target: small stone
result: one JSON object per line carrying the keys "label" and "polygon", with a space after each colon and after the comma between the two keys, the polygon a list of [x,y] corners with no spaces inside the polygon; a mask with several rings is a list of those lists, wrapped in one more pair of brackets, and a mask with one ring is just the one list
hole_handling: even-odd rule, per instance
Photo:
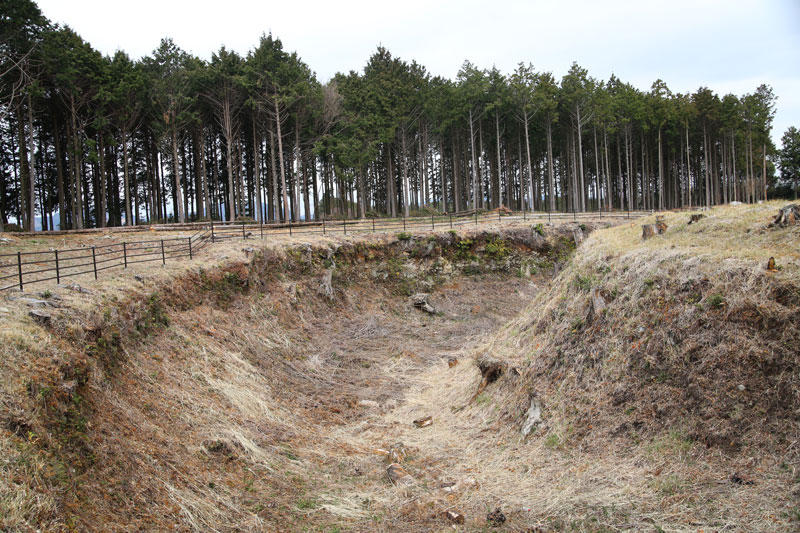
{"label": "small stone", "polygon": [[436,314],[436,309],[430,304],[428,300],[430,295],[426,293],[415,293],[411,298],[411,302],[414,307],[419,309],[429,314]]}
{"label": "small stone", "polygon": [[407,486],[413,484],[414,481],[412,476],[399,464],[394,463],[387,466],[387,475],[391,482],[397,485],[403,485]]}
{"label": "small stone", "polygon": [[88,289],[83,288],[83,287],[76,283],[70,283],[64,286],[64,287],[75,292],[86,294],[91,294],[91,291]]}
{"label": "small stone", "polygon": [[739,391],[745,391],[746,389],[746,388],[743,384],[740,384],[736,386]]}
{"label": "small stone", "polygon": [[506,520],[506,518],[502,511],[500,507],[497,507],[494,511],[487,514],[487,521],[491,527],[498,527],[502,525]]}
{"label": "small stone", "polygon": [[599,288],[592,288],[591,296],[592,310],[593,315],[597,316],[601,315],[607,306],[606,302]]}
{"label": "small stone", "polygon": [[335,295],[334,287],[333,289],[332,284],[332,276],[334,269],[332,268],[327,268],[320,281],[319,288],[318,287],[319,292],[329,300],[333,300]]}
{"label": "small stone", "polygon": [[138,274],[135,274],[134,277],[135,280],[143,284],[144,284],[145,280],[145,279],[142,275]]}
{"label": "small stone", "polygon": [[362,407],[369,408],[377,408],[379,407],[379,403],[377,401],[365,399],[361,399],[363,400],[359,400],[358,405]]}
{"label": "small stone", "polygon": [[449,493],[455,491],[457,487],[457,483],[455,482],[445,482],[440,484],[439,488],[444,491]]}
{"label": "small stone", "polygon": [[48,307],[46,306],[53,305],[46,301],[34,298],[26,297],[20,297],[16,300],[23,303],[29,306]]}
{"label": "small stone", "polygon": [[428,426],[432,425],[432,416],[428,416],[426,417],[420,418],[413,421],[414,425],[419,428],[427,427]]}
{"label": "small stone", "polygon": [[10,310],[8,308],[4,307],[0,307],[0,314],[6,314],[10,312]]}
{"label": "small stone", "polygon": [[48,291],[44,291],[39,293],[38,294],[39,297],[45,300],[49,300],[60,301],[63,299],[58,295],[52,293]]}
{"label": "small stone", "polygon": [[526,419],[521,430],[523,437],[527,437],[536,425],[541,419],[541,406],[534,396],[530,401],[530,405],[526,415]]}
{"label": "small stone", "polygon": [[452,368],[458,364],[458,359],[454,357],[450,357],[448,360],[448,367],[451,368]]}
{"label": "small stone", "polygon": [[34,309],[34,310],[29,311],[29,316],[35,320],[38,324],[46,325],[50,323],[51,319],[51,314],[38,310]]}
{"label": "small stone", "polygon": [[254,248],[252,247],[247,247],[242,249],[242,251],[247,255],[254,253]]}
{"label": "small stone", "polygon": [[464,524],[465,518],[463,514],[452,510],[448,510],[443,513],[446,519],[455,524]]}
{"label": "small stone", "polygon": [[737,473],[735,473],[730,477],[730,481],[735,484],[742,485],[754,485],[755,483],[751,480],[746,479],[742,477]]}

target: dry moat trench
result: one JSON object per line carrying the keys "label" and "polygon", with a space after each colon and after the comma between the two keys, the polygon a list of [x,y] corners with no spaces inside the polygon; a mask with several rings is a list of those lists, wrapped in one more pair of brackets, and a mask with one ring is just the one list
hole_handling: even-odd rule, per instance
{"label": "dry moat trench", "polygon": [[[493,501],[492,493],[480,490],[480,477],[458,469],[449,473],[441,445],[467,448],[471,443],[440,443],[430,448],[405,433],[410,430],[433,435],[454,422],[444,414],[462,404],[419,404],[412,398],[420,384],[448,368],[453,374],[447,380],[474,389],[480,376],[470,358],[475,347],[521,309],[574,250],[573,230],[566,227],[543,236],[541,227],[493,233],[411,236],[322,247],[298,246],[283,250],[255,249],[249,261],[190,273],[128,301],[109,304],[91,317],[61,316],[51,327],[80,349],[69,366],[71,395],[51,410],[49,430],[60,432],[61,477],[67,479],[52,526],[96,530],[176,529],[181,530],[422,530],[449,525],[441,515],[456,494],[468,493],[479,502]],[[401,440],[405,443],[400,461],[414,483],[396,485],[387,477],[388,451]],[[428,291],[435,313],[413,307],[411,294]],[[418,429],[412,421],[435,413],[432,426]]]}
{"label": "dry moat trench", "polygon": [[[567,347],[579,354],[598,350],[578,340],[601,343],[615,334],[609,325],[617,314],[593,318],[582,309],[592,304],[573,256],[577,226],[529,227],[488,232],[411,235],[275,249],[248,249],[250,257],[211,269],[192,269],[166,283],[149,281],[125,301],[107,300],[91,315],[65,311],[47,326],[64,354],[27,381],[31,412],[3,422],[21,441],[28,438],[49,460],[35,482],[50,487],[56,503],[28,521],[49,530],[382,531],[481,530],[490,527],[512,531],[685,530],[791,530],[796,521],[797,477],[792,446],[796,422],[782,413],[770,421],[785,429],[776,445],[730,450],[689,437],[681,417],[648,418],[639,414],[645,404],[635,398],[622,404],[604,398],[617,379],[570,381],[557,364],[549,377],[530,371],[553,357],[529,358],[546,339],[530,321],[554,316],[569,327]],[[506,364],[502,378],[484,387],[476,361],[498,354]],[[543,419],[526,438],[522,434],[531,401],[538,404]],[[571,356],[573,371],[586,375],[609,368]],[[645,395],[665,387],[628,370]],[[412,294],[428,292],[433,314],[412,306]],[[714,328],[728,327],[718,311],[710,312]],[[796,342],[786,321],[786,347]],[[429,417],[432,423],[418,428],[414,421]],[[723,409],[708,421],[731,417]],[[678,396],[669,406],[683,406]]]}

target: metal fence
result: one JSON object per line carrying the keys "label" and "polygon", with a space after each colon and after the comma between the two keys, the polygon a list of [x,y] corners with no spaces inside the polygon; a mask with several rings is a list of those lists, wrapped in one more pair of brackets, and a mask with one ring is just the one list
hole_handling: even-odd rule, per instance
{"label": "metal fence", "polygon": [[290,236],[369,233],[420,230],[430,231],[452,229],[465,226],[518,221],[575,221],[598,218],[633,218],[652,213],[643,211],[631,212],[548,213],[544,212],[496,212],[480,213],[475,211],[453,215],[433,215],[426,217],[350,219],[279,223],[215,222],[195,223],[196,232],[190,236],[170,237],[156,240],[130,241],[105,245],[0,254],[0,291],[16,288],[24,290],[24,286],[51,281],[61,283],[62,279],[91,273],[97,279],[100,272],[117,267],[125,268],[133,264],[159,261],[164,265],[166,261],[193,257],[211,243],[233,239],[267,238],[271,236],[286,235]]}

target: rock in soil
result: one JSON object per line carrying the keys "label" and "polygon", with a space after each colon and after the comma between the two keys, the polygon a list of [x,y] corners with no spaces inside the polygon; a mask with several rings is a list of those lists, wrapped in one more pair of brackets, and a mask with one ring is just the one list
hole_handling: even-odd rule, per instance
{"label": "rock in soil", "polygon": [[607,306],[606,302],[599,288],[592,288],[591,298],[592,308],[592,312],[594,316],[598,316],[603,313]]}
{"label": "rock in soil", "polygon": [[541,419],[541,405],[533,396],[530,401],[530,405],[526,415],[526,419],[522,427],[522,432],[524,438],[532,431],[535,426]]}
{"label": "rock in soil", "polygon": [[452,510],[444,511],[444,515],[446,519],[455,524],[464,524],[465,519],[463,514]]}
{"label": "rock in soil", "polygon": [[754,482],[752,480],[748,480],[739,476],[738,473],[734,473],[731,477],[730,480],[732,483],[740,485],[754,485]]}
{"label": "rock in soil", "polygon": [[489,525],[494,527],[498,527],[503,524],[506,520],[506,518],[502,511],[500,507],[497,507],[494,511],[487,514],[487,521]]}
{"label": "rock in soil", "polygon": [[576,247],[582,243],[584,239],[583,232],[580,228],[576,228],[574,229],[573,230],[573,237],[574,243]]}
{"label": "rock in soil", "polygon": [[448,367],[451,368],[457,365],[458,363],[458,359],[454,357],[452,357],[448,359]]}
{"label": "rock in soil", "polygon": [[64,287],[72,291],[84,294],[91,294],[90,290],[83,287],[76,283],[70,283],[65,285],[64,286]]}
{"label": "rock in soil", "polygon": [[436,314],[436,309],[428,302],[430,295],[426,293],[418,293],[411,296],[411,301],[413,306],[429,314]]}
{"label": "rock in soil", "polygon": [[413,421],[414,425],[420,428],[426,427],[432,425],[432,416],[428,416],[426,417],[420,418]]}
{"label": "rock in soil", "polygon": [[490,384],[497,380],[503,374],[506,369],[506,363],[502,361],[493,358],[487,355],[480,356],[476,362],[476,363],[481,373],[483,379],[488,384]]}
{"label": "rock in soil", "polygon": [[391,482],[396,485],[410,485],[414,482],[413,478],[401,465],[393,463],[387,467],[387,475]]}
{"label": "rock in soil", "polygon": [[34,310],[29,311],[29,316],[34,319],[37,323],[44,325],[49,324],[51,319],[51,315],[45,312],[36,309],[32,309]]}

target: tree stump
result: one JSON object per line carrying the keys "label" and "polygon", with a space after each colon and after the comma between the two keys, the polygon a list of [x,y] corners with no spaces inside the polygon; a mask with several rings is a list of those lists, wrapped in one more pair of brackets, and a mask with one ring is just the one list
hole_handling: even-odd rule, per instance
{"label": "tree stump", "polygon": [[767,227],[784,227],[800,223],[800,205],[796,204],[790,204],[780,209],[778,214],[772,223]]}
{"label": "tree stump", "polygon": [[690,217],[690,221],[689,219],[688,225],[690,225],[697,222],[706,216],[702,214],[691,214]]}
{"label": "tree stump", "polygon": [[767,265],[766,270],[770,272],[776,272],[778,271],[776,263],[774,257],[770,257]]}

